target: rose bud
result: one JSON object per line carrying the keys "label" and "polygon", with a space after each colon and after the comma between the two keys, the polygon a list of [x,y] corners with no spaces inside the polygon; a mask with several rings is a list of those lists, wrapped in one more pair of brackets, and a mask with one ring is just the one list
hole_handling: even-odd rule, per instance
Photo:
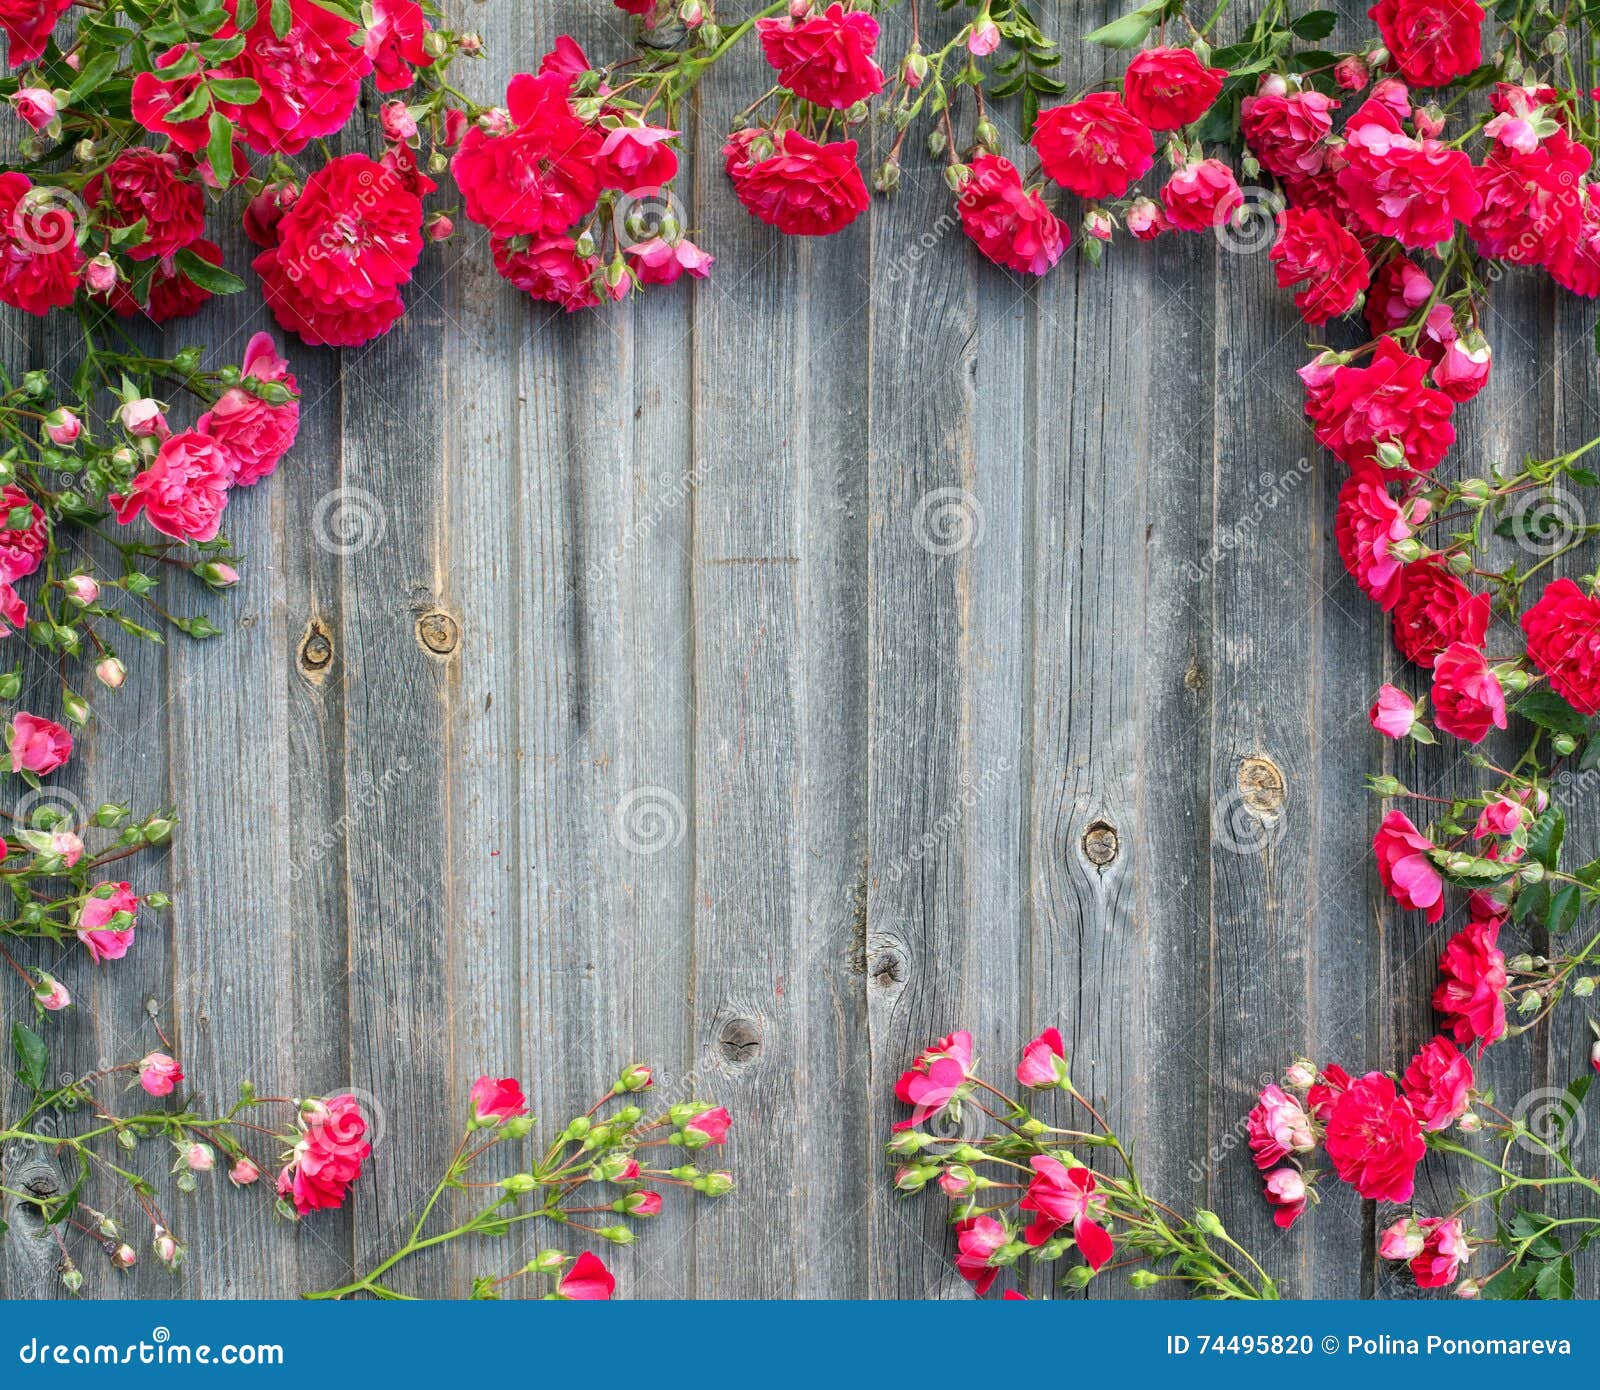
{"label": "rose bud", "polygon": [[975,56],[986,56],[993,53],[1000,45],[1001,35],[999,28],[986,12],[972,27],[967,40],[968,51]]}
{"label": "rose bud", "polygon": [[254,1184],[260,1178],[260,1171],[249,1157],[239,1157],[230,1168],[228,1175],[230,1181],[236,1186],[246,1186]]}
{"label": "rose bud", "polygon": [[156,1097],[163,1097],[170,1094],[184,1079],[184,1074],[176,1060],[164,1053],[153,1052],[142,1059],[137,1065],[139,1084],[149,1094]]}
{"label": "rose bud", "polygon": [[196,1142],[187,1146],[183,1155],[184,1161],[190,1170],[196,1172],[210,1172],[215,1166],[215,1153],[211,1146],[200,1142]]}
{"label": "rose bud", "polygon": [[1491,347],[1481,332],[1473,330],[1449,343],[1440,362],[1433,369],[1434,380],[1439,389],[1456,402],[1464,402],[1479,393],[1490,375]]}
{"label": "rose bud", "polygon": [[59,407],[46,418],[44,425],[45,431],[52,443],[60,447],[69,447],[80,437],[82,429],[81,421],[75,413],[64,407]]}
{"label": "rose bud", "polygon": [[68,577],[63,583],[63,587],[72,600],[82,605],[94,603],[99,598],[100,590],[98,583],[91,576],[79,574]]}
{"label": "rose bud", "polygon": [[121,408],[118,415],[119,424],[130,434],[138,438],[165,437],[170,431],[166,420],[159,404],[151,398],[139,398],[126,402]]}
{"label": "rose bud", "polygon": [[1591,1048],[1590,1055],[1590,1062],[1593,1069],[1600,1074],[1600,1039],[1597,1039]]}
{"label": "rose bud", "polygon": [[641,1064],[633,1064],[623,1071],[614,1088],[615,1092],[638,1092],[649,1088],[653,1083],[653,1073],[651,1067]]}
{"label": "rose bud", "polygon": [[69,1006],[71,1002],[71,997],[66,987],[58,980],[46,972],[41,972],[33,990],[35,1000],[46,1011],[58,1011]]}
{"label": "rose bud", "polygon": [[462,53],[471,56],[479,55],[483,50],[483,41],[480,35],[474,32],[467,32],[457,36],[456,42],[458,50]]}
{"label": "rose bud", "polygon": [[58,103],[53,91],[40,87],[21,88],[10,98],[17,115],[35,131],[45,131],[58,117]]}
{"label": "rose bud", "polygon": [[447,240],[454,234],[455,225],[451,218],[443,213],[436,213],[429,220],[426,227],[426,232],[430,242],[441,243]]}
{"label": "rose bud", "polygon": [[125,665],[115,657],[106,657],[95,665],[95,676],[105,687],[112,689],[118,689],[125,683],[127,673]]}
{"label": "rose bud", "polygon": [[1352,55],[1340,60],[1335,66],[1334,73],[1335,83],[1345,91],[1359,91],[1364,89],[1370,80],[1370,71],[1359,56]]}
{"label": "rose bud", "polygon": [[236,585],[239,579],[238,572],[232,566],[219,562],[207,562],[197,566],[194,572],[198,578],[214,588],[227,588]]}
{"label": "rose bud", "polygon": [[397,143],[409,143],[418,137],[418,129],[415,118],[404,102],[396,100],[385,103],[380,114],[381,127],[386,138]]}
{"label": "rose bud", "polygon": [[125,1270],[131,1268],[137,1264],[137,1255],[134,1249],[126,1243],[121,1243],[110,1258],[114,1267],[120,1270]]}
{"label": "rose bud", "polygon": [[85,268],[85,282],[92,294],[105,295],[115,289],[118,281],[118,274],[115,262],[107,255],[102,253],[89,261]]}

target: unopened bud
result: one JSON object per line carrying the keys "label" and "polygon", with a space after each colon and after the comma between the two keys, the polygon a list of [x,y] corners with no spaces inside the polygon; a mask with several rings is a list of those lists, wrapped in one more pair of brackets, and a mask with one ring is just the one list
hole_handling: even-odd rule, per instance
{"label": "unopened bud", "polygon": [[1552,741],[1552,747],[1557,754],[1563,756],[1569,755],[1575,751],[1577,746],[1577,740],[1570,734],[1561,733],[1556,735]]}
{"label": "unopened bud", "polygon": [[875,173],[873,182],[875,190],[881,193],[888,193],[897,187],[900,181],[901,169],[898,162],[891,159],[884,162]]}

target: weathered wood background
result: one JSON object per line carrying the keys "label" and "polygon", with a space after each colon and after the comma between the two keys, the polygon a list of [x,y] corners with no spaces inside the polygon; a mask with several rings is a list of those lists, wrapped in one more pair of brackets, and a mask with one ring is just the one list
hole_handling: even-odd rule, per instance
{"label": "weathered wood background", "polygon": [[[61,1068],[78,1072],[146,1049],[145,998],[156,998],[194,1086],[220,1099],[241,1076],[280,1093],[354,1087],[379,1109],[377,1154],[348,1211],[290,1227],[218,1179],[174,1207],[194,1254],[175,1285],[194,1297],[284,1296],[335,1282],[394,1247],[447,1156],[476,1074],[516,1074],[551,1121],[583,1107],[631,1059],[654,1061],[663,1098],[713,1097],[733,1111],[737,1194],[716,1203],[672,1203],[632,1250],[607,1252],[629,1297],[961,1296],[938,1197],[900,1200],[883,1175],[894,1078],[918,1046],[964,1026],[995,1073],[1038,1026],[1062,1027],[1077,1078],[1136,1145],[1151,1187],[1173,1202],[1211,1205],[1295,1295],[1397,1294],[1374,1258],[1375,1211],[1340,1188],[1292,1235],[1275,1231],[1242,1139],[1253,1090],[1297,1053],[1355,1068],[1400,1066],[1430,1033],[1434,959],[1448,932],[1392,912],[1376,889],[1363,775],[1387,757],[1363,711],[1398,659],[1335,556],[1330,524],[1342,467],[1315,451],[1299,416],[1305,332],[1263,253],[1193,236],[1117,247],[1102,270],[1071,258],[1038,285],[983,264],[960,235],[937,167],[909,157],[900,192],[828,242],[788,241],[742,215],[712,155],[730,118],[759,87],[749,54],[706,84],[690,125],[689,221],[720,260],[712,279],[571,319],[534,307],[497,279],[475,229],[427,259],[402,328],[361,352],[290,351],[305,393],[304,436],[290,463],[228,513],[248,577],[216,615],[227,637],[140,653],[123,697],[109,700],[67,787],[85,798],[175,803],[183,824],[168,864],[140,864],[140,888],[171,882],[177,904],[117,966],[61,965],[82,1007],[50,1028]],[[1495,379],[1464,417],[1455,466],[1471,469],[1600,434],[1590,306],[1518,276],[1497,293]],[[487,0],[448,8],[491,41],[472,90],[490,93],[568,30],[599,55],[620,51],[627,20],[600,0]],[[1502,1100],[1569,1079],[1588,1050],[1577,1014],[1490,1054]],[[535,1233],[414,1262],[400,1288],[445,1296],[551,1242]],[[167,335],[233,357],[267,317],[254,291]],[[10,1298],[58,1297],[52,1246],[17,1230],[5,1245],[0,1287]],[[175,1283],[148,1262],[126,1277],[85,1258],[86,1293],[163,1296]],[[9,320],[8,366],[48,364],[69,338]],[[1060,3],[1046,25],[1069,39],[1122,7]],[[1432,753],[1393,769],[1414,786],[1438,789],[1450,762]],[[1111,72],[1120,59],[1067,43],[1073,82]],[[1430,1163],[1418,1200],[1447,1207],[1458,1175]]]}

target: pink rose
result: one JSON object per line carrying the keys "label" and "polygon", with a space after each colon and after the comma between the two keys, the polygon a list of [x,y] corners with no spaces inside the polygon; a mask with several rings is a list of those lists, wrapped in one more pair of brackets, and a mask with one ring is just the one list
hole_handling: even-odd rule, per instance
{"label": "pink rose", "polygon": [[137,1065],[140,1085],[150,1096],[161,1097],[169,1095],[184,1079],[184,1074],[179,1064],[169,1055],[159,1052],[153,1052],[142,1059]]}
{"label": "pink rose", "polygon": [[1246,1122],[1248,1141],[1258,1168],[1265,1170],[1275,1167],[1291,1154],[1310,1152],[1316,1144],[1309,1116],[1299,1101],[1272,1083],[1263,1089]]}
{"label": "pink rose", "polygon": [[1444,911],[1443,881],[1428,854],[1435,847],[1401,811],[1391,810],[1383,820],[1373,842],[1381,880],[1385,888],[1402,907],[1425,911],[1428,923],[1438,922]]}
{"label": "pink rose", "polygon": [[295,395],[294,399],[272,404],[244,386],[231,387],[196,423],[196,432],[213,438],[229,458],[232,484],[249,487],[270,474],[296,441],[300,421],[299,386],[270,334],[260,333],[250,340],[241,368],[244,378],[263,385],[276,385]]}
{"label": "pink rose", "polygon": [[[75,927],[79,940],[86,946],[95,962],[119,959],[125,956],[135,937],[135,923],[133,919],[139,901],[128,882],[108,882],[95,885],[90,889],[80,909]],[[115,919],[125,912],[130,918],[122,927],[114,925]]]}
{"label": "pink rose", "polygon": [[1370,710],[1370,719],[1373,727],[1391,739],[1400,739],[1408,735],[1416,722],[1416,707],[1412,698],[1393,685],[1387,684],[1380,687],[1377,700]]}
{"label": "pink rose", "polygon": [[558,1293],[564,1299],[588,1301],[604,1301],[610,1299],[615,1286],[615,1279],[598,1256],[586,1251],[579,1255],[571,1267],[558,1282]]}
{"label": "pink rose", "polygon": [[1481,651],[1467,643],[1453,642],[1434,659],[1433,701],[1435,722],[1441,730],[1467,742],[1479,743],[1493,727],[1503,730],[1508,726],[1505,697],[1499,680]]}
{"label": "pink rose", "polygon": [[527,1113],[526,1101],[519,1083],[514,1077],[497,1079],[483,1075],[474,1084],[468,1097],[473,1126],[478,1127],[495,1127],[507,1120]]}
{"label": "pink rose", "polygon": [[1449,1039],[1441,1036],[1430,1040],[1414,1057],[1402,1077],[1403,1092],[1424,1131],[1433,1132],[1447,1129],[1467,1112],[1475,1077],[1471,1063]]}
{"label": "pink rose", "polygon": [[1065,1084],[1067,1079],[1062,1038],[1058,1030],[1052,1027],[1044,1030],[1026,1045],[1016,1071],[1019,1083],[1032,1089],[1046,1089]]}
{"label": "pink rose", "polygon": [[36,131],[43,131],[57,119],[58,105],[54,95],[49,89],[37,87],[18,88],[11,98],[12,105],[20,119]]}
{"label": "pink rose", "polygon": [[1275,1224],[1283,1229],[1289,1229],[1304,1212],[1307,1204],[1308,1189],[1302,1173],[1293,1167],[1281,1167],[1269,1173],[1265,1182],[1265,1195],[1273,1210]]}
{"label": "pink rose", "polygon": [[210,541],[217,535],[233,472],[231,456],[210,436],[193,430],[166,439],[153,462],[134,479],[127,494],[108,497],[120,523],[128,524],[143,510],[157,531],[179,540]]}
{"label": "pink rose", "polygon": [[1381,1233],[1379,1251],[1381,1258],[1392,1261],[1408,1261],[1421,1253],[1424,1243],[1424,1233],[1415,1218],[1408,1216],[1396,1220]]}
{"label": "pink rose", "polygon": [[73,746],[72,736],[64,727],[49,720],[27,713],[18,713],[10,722],[7,741],[13,774],[26,772],[41,776],[54,771],[68,762]]}

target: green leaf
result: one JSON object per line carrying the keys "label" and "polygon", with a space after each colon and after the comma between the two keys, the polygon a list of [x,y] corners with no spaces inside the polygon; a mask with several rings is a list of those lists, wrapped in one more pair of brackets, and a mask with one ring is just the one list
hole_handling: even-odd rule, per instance
{"label": "green leaf", "polygon": [[1568,883],[1562,885],[1551,893],[1549,909],[1544,919],[1546,928],[1552,935],[1559,935],[1570,929],[1578,919],[1580,908],[1580,890],[1577,885]]}
{"label": "green leaf", "polygon": [[244,289],[244,282],[229,272],[204,260],[190,248],[182,248],[175,255],[175,266],[198,286],[214,294],[224,295],[238,293]]}
{"label": "green leaf", "polygon": [[116,72],[121,60],[120,51],[115,48],[94,53],[84,64],[69,90],[72,103],[80,102],[83,98],[96,91]]}
{"label": "green leaf", "polygon": [[1528,692],[1513,708],[1515,712],[1538,726],[1556,733],[1564,733],[1576,738],[1586,735],[1587,726],[1583,717],[1563,698],[1547,687]]}
{"label": "green leaf", "polygon": [[1142,43],[1153,27],[1160,7],[1146,6],[1100,27],[1085,35],[1085,41],[1113,49],[1129,49],[1137,47]]}
{"label": "green leaf", "polygon": [[245,106],[251,105],[260,100],[261,88],[255,81],[245,78],[216,78],[207,83],[214,99],[234,105]]}
{"label": "green leaf", "polygon": [[[234,173],[234,154],[233,123],[220,111],[213,109],[209,118],[207,150],[207,161],[219,186],[225,188],[232,184]],[[200,280],[191,275],[191,279],[206,288]]]}
{"label": "green leaf", "polygon": [[1557,865],[1565,827],[1564,814],[1558,806],[1551,804],[1544,813],[1537,818],[1530,830],[1527,845],[1528,855],[1548,869],[1553,869]]}
{"label": "green leaf", "polygon": [[1572,1262],[1569,1256],[1563,1256],[1559,1259],[1548,1261],[1540,1266],[1534,1282],[1535,1291],[1540,1299],[1545,1301],[1572,1300],[1575,1292],[1575,1283]]}
{"label": "green leaf", "polygon": [[293,18],[290,0],[271,0],[270,23],[274,34],[280,39],[286,38],[291,30]]}
{"label": "green leaf", "polygon": [[17,1064],[16,1074],[20,1082],[36,1094],[44,1091],[49,1067],[48,1050],[41,1038],[23,1023],[17,1021],[12,1028],[12,1042]]}
{"label": "green leaf", "polygon": [[1337,25],[1337,14],[1331,11],[1311,11],[1294,20],[1290,26],[1295,36],[1301,39],[1314,42],[1328,37]]}
{"label": "green leaf", "polygon": [[1545,880],[1525,887],[1516,897],[1513,910],[1514,919],[1519,923],[1530,918],[1543,921],[1549,909],[1551,894],[1550,885]]}
{"label": "green leaf", "polygon": [[1532,1290],[1541,1266],[1535,1263],[1525,1263],[1518,1266],[1505,1269],[1482,1285],[1480,1292],[1482,1298],[1500,1300],[1522,1300],[1527,1298]]}
{"label": "green leaf", "polygon": [[79,1151],[80,1171],[71,1189],[52,1205],[45,1222],[46,1226],[56,1225],[67,1219],[76,1208],[90,1173],[89,1159],[86,1153]]}
{"label": "green leaf", "polygon": [[257,0],[238,0],[235,19],[236,25],[240,31],[248,31],[255,25],[258,15]]}

